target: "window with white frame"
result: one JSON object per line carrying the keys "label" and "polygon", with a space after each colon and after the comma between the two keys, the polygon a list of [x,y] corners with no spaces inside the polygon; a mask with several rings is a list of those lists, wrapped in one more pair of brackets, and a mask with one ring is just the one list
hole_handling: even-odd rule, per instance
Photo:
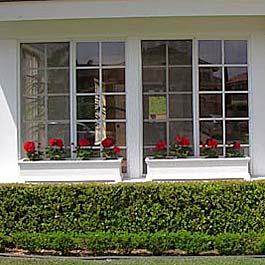
{"label": "window with white frame", "polygon": [[[121,147],[121,155],[126,159],[126,122],[125,69],[125,42],[78,42],[71,46],[75,47],[70,50],[70,43],[21,43],[21,84],[20,89],[21,93],[21,138],[22,142],[31,140],[42,143],[44,147],[50,138],[61,138],[68,149],[70,158],[70,147],[72,142],[76,143],[80,138],[88,138],[99,152],[101,148],[100,141],[107,137],[111,138],[115,144]],[[74,63],[70,63],[70,57],[73,58]],[[72,71],[72,80],[69,79]]]}
{"label": "window with white frame", "polygon": [[[214,138],[218,141],[219,153],[225,156],[230,144],[239,140],[246,154],[248,154],[249,142],[248,83],[247,40],[201,40],[197,42],[190,40],[179,40],[157,41],[142,41],[142,82],[143,104],[143,149],[144,157],[151,154],[156,142],[163,139],[170,145],[175,139],[176,135],[183,135],[191,139],[193,147],[193,155],[200,156],[200,148],[207,139]],[[199,46],[193,49],[194,45]],[[196,59],[192,59],[193,55]]]}

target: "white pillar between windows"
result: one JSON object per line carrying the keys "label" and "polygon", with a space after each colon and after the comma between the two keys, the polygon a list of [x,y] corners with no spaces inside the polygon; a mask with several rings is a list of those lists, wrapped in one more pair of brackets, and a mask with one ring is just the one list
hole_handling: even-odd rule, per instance
{"label": "white pillar between windows", "polygon": [[131,178],[137,178],[141,177],[142,171],[142,104],[141,81],[141,43],[139,39],[135,37],[128,37],[126,45],[126,108],[127,130],[126,134],[127,146],[127,160],[128,176]]}

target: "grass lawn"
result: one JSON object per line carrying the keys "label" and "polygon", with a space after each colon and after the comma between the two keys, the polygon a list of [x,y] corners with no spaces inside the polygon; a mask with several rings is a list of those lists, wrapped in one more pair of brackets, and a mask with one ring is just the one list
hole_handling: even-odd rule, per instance
{"label": "grass lawn", "polygon": [[7,258],[0,258],[0,265],[83,265],[87,264],[94,265],[102,265],[106,264],[111,265],[157,265],[155,264],[162,265],[220,265],[254,265],[265,264],[265,258],[245,258],[237,257],[239,258],[231,257],[212,257],[210,258],[176,258],[178,259],[170,258],[150,258],[127,260],[122,260],[96,261],[64,260],[66,261],[60,260],[37,260],[29,259]]}

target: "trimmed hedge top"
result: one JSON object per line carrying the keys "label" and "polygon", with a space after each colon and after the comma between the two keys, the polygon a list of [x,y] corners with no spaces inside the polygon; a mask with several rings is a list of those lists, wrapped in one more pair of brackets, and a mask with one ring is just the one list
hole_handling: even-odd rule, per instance
{"label": "trimmed hedge top", "polygon": [[175,232],[182,230],[204,233],[211,235],[222,233],[239,233],[252,231],[265,232],[265,182],[203,182],[201,183],[160,183],[126,184],[109,185],[105,184],[45,185],[0,185],[0,232],[7,234],[14,232],[77,232],[81,233],[94,232],[129,232],[138,233],[143,231],[151,233],[158,232]]}

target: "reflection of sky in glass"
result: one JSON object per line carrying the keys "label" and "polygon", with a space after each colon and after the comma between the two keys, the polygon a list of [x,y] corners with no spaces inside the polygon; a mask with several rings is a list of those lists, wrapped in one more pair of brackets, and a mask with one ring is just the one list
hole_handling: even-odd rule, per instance
{"label": "reflection of sky in glass", "polygon": [[124,52],[125,54],[125,47],[123,42],[105,42],[103,43],[102,44],[102,65],[124,65],[125,63]]}
{"label": "reflection of sky in glass", "polygon": [[230,64],[246,64],[247,62],[247,41],[225,41],[225,63]]}
{"label": "reflection of sky in glass", "polygon": [[99,64],[99,44],[96,42],[90,42],[88,43],[78,43],[77,46],[77,65],[81,65],[96,66]]}
{"label": "reflection of sky in glass", "polygon": [[221,41],[217,41],[199,41],[199,64],[221,64]]}

